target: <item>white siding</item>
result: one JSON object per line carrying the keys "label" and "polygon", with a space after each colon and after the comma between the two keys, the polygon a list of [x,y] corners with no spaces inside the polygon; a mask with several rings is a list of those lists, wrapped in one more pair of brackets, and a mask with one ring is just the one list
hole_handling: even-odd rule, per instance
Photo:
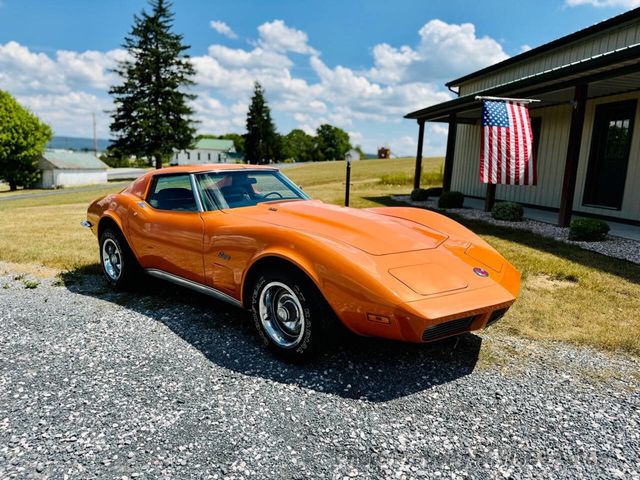
{"label": "white siding", "polygon": [[192,150],[175,152],[170,161],[171,165],[186,165],[201,164],[235,162],[229,159],[226,151],[220,150],[214,150],[194,149]]}
{"label": "white siding", "polygon": [[593,36],[536,56],[532,58],[504,68],[498,71],[490,73],[484,76],[472,79],[460,85],[460,95],[466,95],[538,73],[592,57],[596,55],[609,52],[632,45],[640,43],[640,22],[636,21],[609,30]]}
{"label": "white siding", "polygon": [[42,188],[50,188],[74,186],[107,183],[107,170],[101,170],[61,169],[48,169],[43,171],[41,183]]}
{"label": "white siding", "polygon": [[[496,189],[496,198],[552,208],[559,208],[562,188],[571,114],[571,106],[561,105],[532,111],[532,116],[542,116],[542,122],[538,158],[538,186],[518,186],[498,185]],[[574,211],[604,215],[640,221],[640,108],[637,108],[622,209],[620,211],[593,207],[581,206],[587,170],[595,110],[597,104],[636,98],[640,101],[640,93],[636,93],[599,98],[587,101],[574,200]],[[452,190],[456,190],[470,196],[484,197],[487,186],[479,181],[480,133],[480,125],[458,125],[452,180]]]}

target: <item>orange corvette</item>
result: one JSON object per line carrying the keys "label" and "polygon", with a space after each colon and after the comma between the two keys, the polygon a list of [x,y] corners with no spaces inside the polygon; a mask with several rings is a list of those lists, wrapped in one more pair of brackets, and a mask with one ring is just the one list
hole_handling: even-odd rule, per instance
{"label": "orange corvette", "polygon": [[326,339],[331,319],[336,317],[353,333],[412,342],[426,342],[483,328],[499,320],[513,303],[519,291],[520,273],[481,238],[451,219],[428,210],[398,207],[359,209],[340,207],[312,199],[275,168],[238,165],[206,165],[167,168],[146,173],[121,192],[97,200],[89,206],[86,223],[99,240],[101,264],[107,281],[118,289],[133,284],[141,271],[250,310],[260,336],[271,349],[290,357],[302,357],[317,349]]}

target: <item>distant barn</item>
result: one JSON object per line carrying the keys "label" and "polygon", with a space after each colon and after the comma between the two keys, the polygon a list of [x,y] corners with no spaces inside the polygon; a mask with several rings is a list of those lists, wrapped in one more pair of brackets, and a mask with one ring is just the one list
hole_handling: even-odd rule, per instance
{"label": "distant barn", "polygon": [[83,185],[103,183],[107,183],[107,172],[108,166],[91,153],[81,152],[76,152],[65,150],[46,150],[39,160],[39,168],[42,172],[42,176],[38,186],[41,188],[54,188]]}
{"label": "distant barn", "polygon": [[380,147],[379,149],[378,147],[377,158],[380,159],[386,159],[390,158],[391,153],[390,148],[386,147]]}

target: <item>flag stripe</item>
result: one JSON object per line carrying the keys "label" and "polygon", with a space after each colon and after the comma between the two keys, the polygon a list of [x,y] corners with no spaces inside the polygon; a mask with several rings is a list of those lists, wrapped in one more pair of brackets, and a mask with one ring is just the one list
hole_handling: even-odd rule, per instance
{"label": "flag stripe", "polygon": [[522,185],[535,185],[537,178],[537,152],[533,152],[533,141],[530,117],[526,104],[508,101],[486,101],[483,103],[480,157],[480,180],[484,183]]}

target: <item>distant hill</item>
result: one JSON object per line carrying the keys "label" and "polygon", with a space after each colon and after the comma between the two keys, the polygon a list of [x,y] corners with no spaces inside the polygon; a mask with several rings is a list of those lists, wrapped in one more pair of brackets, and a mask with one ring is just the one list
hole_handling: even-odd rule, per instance
{"label": "distant hill", "polygon": [[[47,148],[56,149],[64,149],[80,151],[93,151],[93,139],[89,138],[84,138],[60,136],[54,136],[47,145]],[[97,139],[97,148],[99,152],[105,151],[111,143],[111,140],[101,139]]]}

